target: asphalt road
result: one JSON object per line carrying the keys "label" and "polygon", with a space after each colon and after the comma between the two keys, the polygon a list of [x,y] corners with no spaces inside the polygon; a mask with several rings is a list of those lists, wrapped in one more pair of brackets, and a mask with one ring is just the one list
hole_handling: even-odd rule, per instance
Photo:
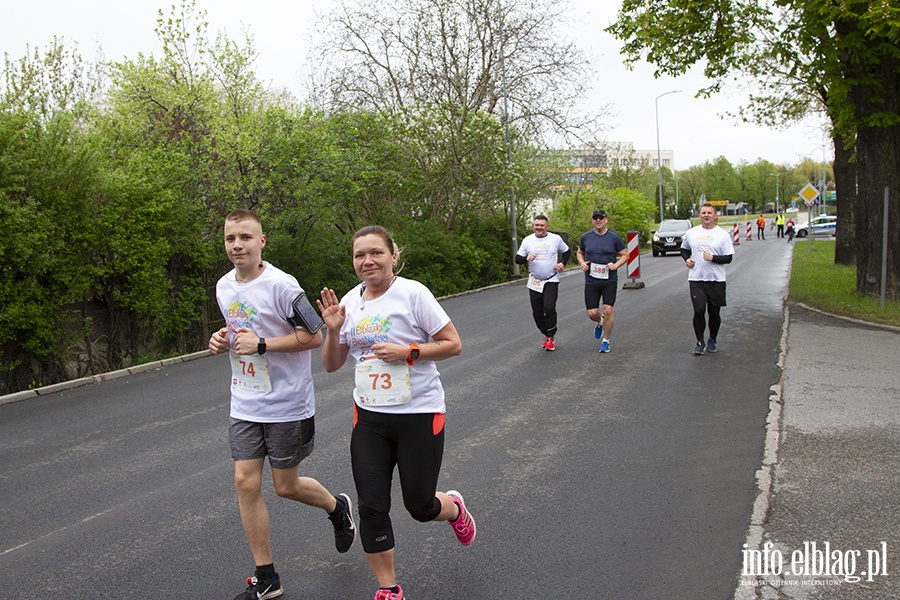
{"label": "asphalt road", "polygon": [[[686,268],[677,256],[641,258],[643,290],[619,290],[611,354],[600,354],[584,311],[581,272],[567,272],[561,280],[557,352],[541,351],[542,337],[533,325],[525,285],[500,286],[443,301],[463,339],[463,355],[439,364],[448,397],[447,444],[439,488],[461,490],[478,523],[478,538],[470,548],[460,547],[446,524],[419,524],[407,516],[395,495],[398,578],[411,598],[541,599],[730,599],[734,593],[763,450],[770,387],[777,382],[784,293],[789,267],[789,244],[777,239],[741,243],[729,268],[728,297],[717,354],[694,357]],[[253,566],[239,522],[227,443],[228,365],[224,357],[212,357],[0,407],[0,597],[14,599],[233,598]],[[369,599],[376,587],[359,544],[345,555],[335,553],[330,525],[322,512],[275,497],[268,486],[274,550],[287,598]],[[346,368],[333,375],[322,372],[316,356],[317,433],[315,453],[301,465],[301,473],[318,478],[334,492],[347,491],[355,498],[349,467],[352,373]]]}

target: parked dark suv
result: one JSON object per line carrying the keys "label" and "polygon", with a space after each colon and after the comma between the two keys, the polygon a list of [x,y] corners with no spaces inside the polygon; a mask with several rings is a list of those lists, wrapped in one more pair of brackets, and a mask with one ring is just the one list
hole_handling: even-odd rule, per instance
{"label": "parked dark suv", "polygon": [[661,222],[657,230],[652,233],[652,255],[655,257],[661,254],[665,256],[667,252],[679,253],[683,237],[686,232],[693,226],[691,220],[667,219]]}

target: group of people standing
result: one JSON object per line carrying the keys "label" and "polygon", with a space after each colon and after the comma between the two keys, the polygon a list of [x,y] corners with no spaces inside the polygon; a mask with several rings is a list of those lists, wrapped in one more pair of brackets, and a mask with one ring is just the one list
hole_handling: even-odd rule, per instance
{"label": "group of people standing", "polygon": [[[773,222],[773,224],[776,229],[776,238],[782,238],[787,237],[789,242],[793,240],[795,223],[792,218],[786,217],[783,211],[777,214]],[[766,221],[762,214],[757,219],[758,231],[757,229],[758,239],[765,239],[765,227]]]}
{"label": "group of people standing", "polygon": [[[399,250],[388,231],[377,225],[359,229],[352,238],[352,262],[360,283],[340,299],[332,288],[323,288],[318,305],[322,322],[310,324],[318,316],[304,311],[305,293],[294,277],[261,259],[266,240],[258,215],[248,210],[235,210],[224,218],[224,247],[234,267],[217,282],[216,297],[226,325],[212,334],[208,349],[214,354],[229,352],[232,373],[229,435],[240,516],[256,570],[235,600],[263,600],[281,596],[284,590],[274,565],[270,539],[270,518],[262,490],[263,463],[268,459],[276,495],[324,510],[333,525],[336,551],[348,552],[358,535],[349,494],[333,494],[314,478],[299,477],[299,465],[313,450],[315,402],[311,370],[312,350],[320,347],[325,371],[338,371],[352,356],[354,405],[350,446],[351,467],[359,504],[359,538],[378,585],[374,600],[403,600],[405,594],[396,579],[394,560],[395,543],[390,515],[393,468],[399,469],[404,507],[417,522],[448,521],[458,541],[468,547],[474,540],[477,527],[459,491],[437,492],[444,445],[445,399],[436,361],[459,355],[463,345],[453,323],[430,291],[420,283],[398,276]],[[329,331],[324,338],[319,328],[324,323]]]}
{"label": "group of people standing", "polygon": [[[720,311],[726,304],[725,265],[731,262],[734,252],[731,236],[717,225],[718,215],[713,204],[704,204],[700,210],[700,225],[689,230],[682,240],[681,254],[689,271],[689,284],[694,314],[692,322],[696,338],[692,352],[696,355],[717,351],[717,337],[721,322]],[[610,353],[618,281],[617,272],[628,260],[627,247],[620,236],[608,228],[608,215],[603,209],[596,209],[592,215],[592,228],[581,236],[576,255],[584,276],[584,300],[588,318],[594,323],[594,337],[600,341],[599,353]],[[549,231],[547,216],[539,215],[533,219],[533,233],[524,238],[515,257],[516,264],[528,264],[529,275],[527,284],[534,322],[545,338],[541,348],[550,351],[556,350],[555,336],[558,330],[556,305],[558,297],[559,277],[570,257],[570,250],[562,237]],[[708,315],[709,337],[705,336]]]}

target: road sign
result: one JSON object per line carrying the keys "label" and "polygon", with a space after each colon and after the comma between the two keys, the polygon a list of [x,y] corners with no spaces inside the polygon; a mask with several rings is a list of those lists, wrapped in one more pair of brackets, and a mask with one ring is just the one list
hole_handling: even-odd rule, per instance
{"label": "road sign", "polygon": [[819,195],[819,191],[813,185],[808,183],[805,187],[800,190],[799,194],[804,200],[805,206],[809,207],[813,206],[817,203]]}

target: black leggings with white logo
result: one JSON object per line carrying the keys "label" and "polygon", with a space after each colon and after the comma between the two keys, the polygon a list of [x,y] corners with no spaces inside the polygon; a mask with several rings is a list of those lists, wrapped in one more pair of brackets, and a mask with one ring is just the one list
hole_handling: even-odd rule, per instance
{"label": "black leggings with white logo", "polygon": [[351,463],[359,502],[360,536],[365,553],[383,552],[394,548],[394,537],[390,518],[392,477],[395,466],[398,468],[404,505],[409,514],[419,522],[433,521],[441,511],[440,501],[435,496],[444,448],[444,415],[432,413],[410,414],[379,413],[355,407],[356,419],[351,438]]}

